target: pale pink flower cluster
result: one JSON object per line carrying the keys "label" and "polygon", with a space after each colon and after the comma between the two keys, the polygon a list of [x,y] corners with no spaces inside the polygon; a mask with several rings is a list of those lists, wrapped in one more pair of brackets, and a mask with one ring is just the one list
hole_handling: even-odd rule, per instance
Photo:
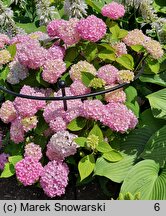
{"label": "pale pink flower cluster", "polygon": [[8,45],[10,41],[9,37],[8,36],[4,34],[0,34],[0,49],[2,49],[6,46],[4,45]]}
{"label": "pale pink flower cluster", "polygon": [[125,54],[127,54],[127,48],[125,44],[126,43],[120,42],[115,43],[112,47],[115,49],[115,53],[117,57],[119,57]]}
{"label": "pale pink flower cluster", "polygon": [[77,30],[77,25],[79,20],[76,18],[72,18],[68,21],[62,22],[63,23],[59,26],[58,31],[58,35],[61,40],[63,40],[66,45],[72,45],[78,43],[80,40],[81,39],[78,31]]}
{"label": "pale pink flower cluster", "polygon": [[17,46],[17,57],[19,61],[22,65],[27,66],[29,68],[33,69],[37,69],[41,67],[44,63],[46,58],[46,50],[42,47],[41,47],[39,42],[38,40],[30,39],[22,43],[18,43]]}
{"label": "pale pink flower cluster", "polygon": [[[63,101],[54,101],[50,103],[45,107],[43,115],[46,122],[49,123],[50,128],[55,132],[66,130],[67,124],[74,119],[79,116],[79,110],[81,105],[82,107],[82,103],[81,100],[70,100],[68,101],[67,102],[67,111],[64,110],[64,108]],[[66,87],[66,95],[71,96],[73,95],[68,87],[67,89]],[[62,95],[61,91],[58,91],[56,95],[55,93],[55,96],[62,96]]]}
{"label": "pale pink flower cluster", "polygon": [[11,44],[25,43],[29,40],[30,40],[30,37],[28,35],[24,34],[18,34],[10,40],[10,44],[13,45]]}
{"label": "pale pink flower cluster", "polygon": [[42,157],[42,151],[40,146],[36,144],[32,143],[28,143],[25,147],[24,151],[25,149],[24,157],[29,157],[30,156],[34,158],[39,161]]}
{"label": "pale pink flower cluster", "polygon": [[162,48],[160,43],[159,42],[152,39],[148,39],[150,40],[146,40],[144,43],[144,46],[147,51],[154,59],[158,59],[161,58],[164,54],[164,52]]}
{"label": "pale pink flower cluster", "polygon": [[11,122],[10,131],[10,139],[16,143],[17,144],[24,141],[24,132],[25,134],[23,127],[23,125],[21,123],[21,118],[19,117],[17,118]]}
{"label": "pale pink flower cluster", "polygon": [[117,77],[118,81],[120,84],[125,83],[129,83],[134,80],[134,73],[132,71],[128,70],[122,70],[118,71],[118,76]]}
{"label": "pale pink flower cluster", "polygon": [[101,101],[97,100],[85,100],[84,103],[83,107],[81,107],[80,111],[80,115],[86,118],[95,119],[93,120],[98,120],[105,125],[109,127],[114,131],[122,133],[126,132],[129,129],[133,129],[136,125],[138,122],[137,118],[136,117],[131,110],[128,110],[128,109],[125,105],[121,103],[117,103],[113,102],[106,105],[104,105]]}
{"label": "pale pink flower cluster", "polygon": [[8,161],[9,154],[2,153],[1,155],[0,153],[0,170],[3,170],[5,165]]}
{"label": "pale pink flower cluster", "polygon": [[97,73],[97,76],[105,81],[107,85],[108,85],[116,83],[117,79],[118,71],[118,69],[110,64],[106,64],[108,65],[105,65],[100,68],[99,69]]}
{"label": "pale pink flower cluster", "polygon": [[124,104],[118,103],[110,103],[106,105],[105,104],[105,108],[103,111],[103,115],[101,121],[104,125],[106,125],[112,129],[114,131],[122,133],[126,132],[129,129],[133,129],[136,125],[138,122],[137,118],[136,117],[131,110],[128,109]]}
{"label": "pale pink flower cluster", "polygon": [[[45,101],[35,100],[22,98],[16,97],[14,101],[14,105],[16,109],[19,113],[20,116],[25,117],[29,117],[34,116],[37,112],[39,110],[45,107],[46,103]],[[22,94],[33,96],[37,96],[44,97],[45,95],[39,91],[37,91],[33,88],[29,86],[24,85],[19,93]]]}
{"label": "pale pink flower cluster", "polygon": [[55,44],[54,45],[50,47],[47,51],[47,58],[48,60],[63,59],[65,55],[65,48]]}
{"label": "pale pink flower cluster", "polygon": [[22,80],[23,80],[29,76],[28,68],[27,67],[22,65],[21,63],[20,65],[20,62],[16,60],[15,60],[13,61],[9,64],[9,66],[10,70],[7,76],[7,82],[9,82],[9,83],[14,85],[19,83],[21,79]]}
{"label": "pale pink flower cluster", "polygon": [[38,160],[31,156],[28,156],[26,157],[20,161],[15,165],[16,175],[17,179],[25,186],[28,186],[34,184],[37,180],[38,182],[39,178],[42,174],[44,170],[40,162],[38,162]]}
{"label": "pale pink flower cluster", "polygon": [[[126,95],[124,91],[123,92],[123,88],[119,89],[118,89],[111,92],[105,94],[105,98],[106,102],[110,102],[121,103],[125,103],[126,99]],[[105,89],[113,88],[112,87],[116,86],[116,84],[112,84],[114,85],[106,86]]]}
{"label": "pale pink flower cluster", "polygon": [[80,20],[77,25],[77,30],[79,33],[82,39],[87,40],[92,42],[96,42],[103,38],[105,36],[106,32],[106,25],[103,21],[102,19],[95,17],[97,16],[91,15],[84,19],[82,19]]}
{"label": "pale pink flower cluster", "polygon": [[125,12],[125,9],[123,5],[116,2],[112,2],[108,4],[103,7],[101,11],[102,15],[114,20],[116,20],[124,16]]}
{"label": "pale pink flower cluster", "polygon": [[82,60],[80,61],[76,64],[72,65],[72,66],[69,71],[70,77],[73,81],[77,80],[81,80],[82,76],[81,77],[81,72],[88,72],[94,75],[96,75],[96,71],[95,67],[91,64],[84,60],[83,62]]}
{"label": "pale pink flower cluster", "polygon": [[2,49],[4,50],[0,50],[0,69],[1,67],[2,66],[8,63],[8,61],[9,63],[11,59],[11,55],[8,50]]}
{"label": "pale pink flower cluster", "polygon": [[124,43],[129,46],[138,45],[143,45],[145,40],[147,37],[143,34],[142,30],[136,29],[133,30],[128,32],[127,36],[124,37],[123,40]]}
{"label": "pale pink flower cluster", "polygon": [[60,196],[64,194],[65,193],[65,189],[68,183],[68,179],[69,169],[66,163],[61,162],[63,161],[58,161],[52,160],[54,161],[50,161],[44,168],[44,171],[40,179],[40,184],[44,191],[47,196],[51,197]]}
{"label": "pale pink flower cluster", "polygon": [[77,138],[77,135],[72,134],[67,131],[61,131],[63,132],[58,132],[52,136],[48,144],[47,145],[47,149],[46,153],[47,157],[51,160],[63,160],[67,157],[76,153],[77,145],[74,141],[75,138]]}
{"label": "pale pink flower cluster", "polygon": [[21,123],[25,132],[27,132],[33,129],[34,128],[38,127],[37,126],[38,121],[36,116],[31,116],[33,117],[26,117],[21,120]]}
{"label": "pale pink flower cluster", "polygon": [[60,26],[64,25],[66,22],[66,21],[61,19],[61,20],[56,19],[56,20],[51,21],[47,26],[47,32],[49,36],[55,38],[53,37],[58,37],[59,35],[59,30]]}
{"label": "pale pink flower cluster", "polygon": [[17,112],[12,102],[8,100],[6,101],[2,104],[2,105],[0,109],[0,117],[3,122],[6,123],[12,122],[16,117],[17,116]]}
{"label": "pale pink flower cluster", "polygon": [[64,61],[60,59],[56,59],[54,60],[47,60],[44,65],[43,68],[42,76],[45,81],[52,84],[56,83],[58,79],[66,70],[66,66],[64,62],[62,62]]}
{"label": "pale pink flower cluster", "polygon": [[91,92],[91,89],[87,87],[79,80],[75,80],[70,86],[71,93],[74,95],[80,95],[87,94]]}

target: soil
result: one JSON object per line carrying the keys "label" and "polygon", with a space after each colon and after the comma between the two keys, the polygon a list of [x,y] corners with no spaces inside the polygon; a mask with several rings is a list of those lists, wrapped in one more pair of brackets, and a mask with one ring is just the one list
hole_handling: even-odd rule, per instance
{"label": "soil", "polygon": [[[25,187],[23,185],[19,185],[17,181],[15,176],[9,178],[3,179],[5,178],[0,179],[0,200],[47,200],[51,199],[47,196],[46,196],[41,188],[35,186],[31,186]],[[66,192],[64,196],[53,198],[53,199],[58,200],[105,200],[112,199],[103,193],[98,183],[94,181],[86,185],[78,187],[74,187],[70,182],[66,190]],[[115,191],[114,191],[115,193],[117,189],[115,185],[114,184],[115,187],[113,187]]]}

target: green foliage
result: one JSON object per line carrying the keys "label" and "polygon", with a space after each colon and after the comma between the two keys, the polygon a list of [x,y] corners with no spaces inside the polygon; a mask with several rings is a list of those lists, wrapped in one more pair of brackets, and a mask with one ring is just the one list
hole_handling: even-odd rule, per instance
{"label": "green foliage", "polygon": [[88,155],[87,155],[80,160],[78,164],[79,174],[80,172],[81,181],[83,180],[90,175],[93,171],[95,166],[95,162],[94,155],[92,154]]}
{"label": "green foliage", "polygon": [[109,144],[110,143],[108,143],[104,141],[100,141],[97,147],[95,148],[100,152],[105,153],[109,152],[113,150]]}
{"label": "green foliage", "polygon": [[141,200],[165,200],[166,198],[166,167],[160,170],[160,169],[159,165],[152,160],[145,160],[136,164],[130,171],[125,178],[121,188],[121,193],[124,194],[128,192],[132,194],[134,194],[138,192],[139,191],[141,195]]}
{"label": "green foliage", "polygon": [[127,192],[127,193],[123,195],[124,194],[120,193],[118,199],[116,200],[140,200],[141,195],[140,192],[137,193],[133,195],[129,192]]}
{"label": "green foliage", "polygon": [[164,70],[164,72],[157,74],[153,75],[155,74],[151,75],[153,74],[143,74],[140,78],[141,81],[144,82],[151,83],[161,86],[166,87],[166,73]]}
{"label": "green foliage", "polygon": [[90,132],[89,135],[93,135],[92,134],[97,136],[98,138],[99,136],[99,141],[103,141],[103,135],[102,131],[98,125],[96,123]]}
{"label": "green foliage", "polygon": [[132,56],[128,54],[126,54],[122,55],[122,56],[117,58],[116,61],[117,62],[125,68],[125,69],[132,70],[134,69],[134,60]]}
{"label": "green foliage", "polygon": [[92,74],[88,72],[82,72],[81,76],[82,74],[82,80],[83,84],[87,87],[89,87],[90,82],[96,77]]}
{"label": "green foliage", "polygon": [[152,136],[149,140],[145,146],[145,148],[142,154],[141,155],[142,158],[147,159],[151,159],[155,161],[157,163],[159,163],[160,167],[164,167],[165,166],[166,158],[166,141],[165,137],[166,131],[166,126],[164,126],[154,134]]}
{"label": "green foliage", "polygon": [[78,137],[73,140],[81,147],[85,147],[86,145],[87,138],[83,137]]}
{"label": "green foliage", "polygon": [[67,127],[70,131],[79,131],[83,129],[85,127],[86,123],[87,120],[85,118],[79,117],[75,119],[70,122]]}
{"label": "green foliage", "polygon": [[166,89],[161,89],[163,90],[158,91],[147,96],[148,99],[150,103],[151,107],[154,117],[164,119],[166,119],[166,105],[165,107],[166,99]]}
{"label": "green foliage", "polygon": [[108,161],[112,162],[116,162],[122,160],[123,158],[123,157],[119,152],[115,150],[113,150],[103,153],[102,157]]}
{"label": "green foliage", "polygon": [[0,83],[5,83],[2,81],[6,81],[6,79],[10,69],[9,68],[7,65],[1,72],[0,70]]}
{"label": "green foliage", "polygon": [[14,44],[9,46],[8,45],[7,49],[9,52],[12,58],[12,60],[15,56],[16,52],[16,45]]}

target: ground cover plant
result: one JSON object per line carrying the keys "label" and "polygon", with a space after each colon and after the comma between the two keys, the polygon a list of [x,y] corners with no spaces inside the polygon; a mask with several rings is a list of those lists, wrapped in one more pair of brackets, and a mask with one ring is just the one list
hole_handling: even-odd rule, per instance
{"label": "ground cover plant", "polygon": [[[0,162],[1,178],[7,178],[15,175],[19,184],[26,186],[34,185],[43,189],[48,197],[58,197],[64,194],[69,181],[74,179],[77,185],[85,185],[97,178],[100,183],[102,189],[110,198],[127,199],[166,199],[166,156],[165,137],[166,129],[165,122],[166,110],[165,106],[166,82],[165,70],[166,66],[166,43],[165,38],[166,32],[165,23],[166,6],[163,1],[115,1],[106,0],[96,1],[82,0],[74,1],[70,0],[62,1],[15,1],[0,1],[1,30],[0,39],[0,85],[8,90],[25,95],[40,97],[61,97],[65,90],[66,96],[79,96],[110,89],[115,90],[107,93],[81,99],[61,100],[38,100],[23,98],[1,91],[1,106],[0,110],[1,126],[0,140],[1,146]],[[112,197],[109,185],[111,181],[120,186],[116,197]]]}

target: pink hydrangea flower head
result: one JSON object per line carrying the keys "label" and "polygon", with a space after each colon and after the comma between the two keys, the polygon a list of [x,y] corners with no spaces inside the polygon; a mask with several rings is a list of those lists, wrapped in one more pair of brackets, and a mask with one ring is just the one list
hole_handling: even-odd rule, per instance
{"label": "pink hydrangea flower head", "polygon": [[26,42],[17,44],[17,55],[19,62],[23,65],[29,67],[27,68],[35,69],[40,68],[44,63],[46,58],[47,50],[40,46],[40,45],[39,41],[31,39],[27,41]]}
{"label": "pink hydrangea flower head", "polygon": [[12,122],[17,116],[17,112],[13,104],[14,103],[8,100],[6,101],[5,101],[2,105],[0,109],[0,117],[3,122],[6,123]]}
{"label": "pink hydrangea flower head", "polygon": [[114,44],[113,47],[115,49],[115,53],[117,57],[119,57],[125,54],[127,54],[127,48],[125,44],[126,43],[120,42],[118,42]]}
{"label": "pink hydrangea flower head", "polygon": [[131,129],[135,127],[138,121],[136,117],[132,112],[133,111],[129,110],[128,109],[124,104],[120,103],[117,103],[113,102],[106,105],[105,104],[105,109],[103,109],[103,114],[101,120],[101,122],[105,125],[106,125],[112,129],[112,130],[117,132],[124,133],[129,129]]}
{"label": "pink hydrangea flower head", "polygon": [[[105,94],[105,98],[106,102],[110,102],[121,103],[125,103],[126,99],[126,95],[122,88],[120,89],[118,89],[112,92],[107,93]],[[104,88],[108,89],[113,87],[117,85],[110,85],[112,86],[107,86]]]}
{"label": "pink hydrangea flower head", "polygon": [[37,127],[37,125],[38,121],[36,116],[31,116],[33,117],[26,117],[21,120],[21,123],[25,132],[27,132]]}
{"label": "pink hydrangea flower head", "polygon": [[87,87],[79,80],[75,80],[70,86],[70,89],[73,95],[82,95],[87,94],[91,92],[91,89]]}
{"label": "pink hydrangea flower head", "polygon": [[47,26],[47,32],[50,37],[54,37],[53,38],[58,36],[59,38],[59,30],[60,26],[66,23],[67,21],[61,19],[61,20],[56,19],[56,20],[51,21]]}
{"label": "pink hydrangea flower head", "polygon": [[152,39],[144,41],[144,46],[148,53],[155,59],[157,59],[161,58],[164,54],[164,52],[160,43],[159,42]]}
{"label": "pink hydrangea flower head", "polygon": [[3,170],[5,165],[8,161],[9,154],[2,153],[1,155],[0,153],[0,170]]}
{"label": "pink hydrangea flower head", "polygon": [[25,43],[31,38],[27,35],[25,34],[18,34],[10,40],[10,44],[13,45],[11,44]]}
{"label": "pink hydrangea flower head", "polygon": [[96,70],[94,66],[86,61],[82,61],[82,60],[80,61],[76,64],[72,65],[72,67],[71,67],[69,72],[70,76],[73,81],[77,80],[81,80],[81,72],[88,72],[94,75],[96,75]]}
{"label": "pink hydrangea flower head", "polygon": [[50,39],[48,35],[47,34],[40,31],[36,31],[38,32],[32,32],[32,33],[28,35],[31,39],[36,39],[40,41],[49,40]]}
{"label": "pink hydrangea flower head", "polygon": [[107,85],[113,84],[116,83],[117,79],[118,71],[118,69],[110,64],[106,64],[108,65],[103,66],[98,70],[97,75],[97,76],[105,81]]}
{"label": "pink hydrangea flower head", "polygon": [[63,160],[67,157],[76,153],[77,145],[74,141],[75,138],[77,138],[77,135],[72,134],[67,131],[60,131],[58,132],[52,136],[48,144],[47,145],[47,150],[46,154],[49,159],[52,160]]}
{"label": "pink hydrangea flower head", "polygon": [[44,171],[40,179],[40,184],[44,191],[47,196],[51,197],[60,196],[64,194],[65,193],[65,189],[68,183],[68,179],[69,169],[66,163],[64,163],[61,161],[55,161],[55,160],[50,162],[44,167]]}
{"label": "pink hydrangea flower head", "polygon": [[15,60],[13,61],[9,64],[9,66],[10,70],[7,76],[7,82],[8,82],[13,85],[17,84],[21,81],[19,80],[23,80],[28,77],[29,73],[28,70],[29,69],[18,62],[20,61]]}
{"label": "pink hydrangea flower head", "polygon": [[79,42],[81,38],[78,31],[77,32],[77,27],[76,29],[79,20],[76,18],[71,18],[69,21],[63,22],[60,26],[58,30],[58,36],[59,36],[61,40],[63,40],[66,45],[71,45],[75,44]]}
{"label": "pink hydrangea flower head", "polygon": [[82,38],[82,39],[87,40],[92,42],[96,42],[103,38],[106,33],[106,25],[103,21],[102,19],[95,17],[97,16],[92,15],[90,17],[89,15],[86,19],[82,19],[78,22],[77,27],[77,29],[79,33]]}
{"label": "pink hydrangea flower head", "polygon": [[44,170],[40,162],[38,162],[38,160],[31,156],[27,156],[29,157],[26,157],[20,161],[15,165],[16,174],[17,178],[24,186],[28,186],[34,184],[37,180],[38,182],[39,178],[42,174]]}
{"label": "pink hydrangea flower head", "polygon": [[51,84],[56,83],[58,79],[66,70],[66,66],[62,59],[56,59],[54,60],[47,60],[44,65],[43,68],[42,76],[45,81],[51,83]]}
{"label": "pink hydrangea flower head", "polygon": [[86,100],[83,102],[83,106],[80,107],[80,116],[84,117],[89,119],[100,120],[102,116],[102,109],[104,109],[104,107],[103,103],[99,100],[95,99],[97,100]]}
{"label": "pink hydrangea flower head", "polygon": [[125,83],[129,83],[134,80],[134,73],[132,71],[128,70],[121,70],[117,72],[119,73],[118,74],[117,79],[120,84]]}
{"label": "pink hydrangea flower head", "polygon": [[61,117],[56,117],[55,119],[50,121],[49,125],[53,132],[65,131],[67,127],[67,125],[63,118]]}
{"label": "pink hydrangea flower head", "polygon": [[48,60],[63,59],[65,54],[65,48],[57,45],[54,45],[48,49],[47,57],[47,61]]}
{"label": "pink hydrangea flower head", "polygon": [[21,123],[21,119],[19,118],[17,118],[13,121],[12,121],[10,129],[10,139],[17,144],[24,141],[24,131],[23,127]]}
{"label": "pink hydrangea flower head", "polygon": [[[16,97],[14,101],[14,105],[19,113],[22,117],[30,117],[35,115],[37,111],[44,108],[46,104],[46,102],[44,101],[28,99]],[[36,96],[44,97],[45,95],[39,91],[37,91],[33,88],[29,86],[24,85],[19,93],[27,95]],[[25,105],[26,103],[26,107]]]}
{"label": "pink hydrangea flower head", "polygon": [[34,158],[39,161],[42,157],[42,150],[40,146],[36,144],[32,143],[28,143],[25,147],[24,157],[29,157],[30,156]]}
{"label": "pink hydrangea flower head", "polygon": [[8,45],[10,41],[9,37],[8,36],[4,34],[0,34],[0,49],[3,49],[5,45]]}
{"label": "pink hydrangea flower head", "polygon": [[116,20],[124,16],[125,12],[125,9],[123,5],[116,2],[112,2],[108,4],[103,7],[101,12],[103,16],[105,16],[111,19]]}
{"label": "pink hydrangea flower head", "polygon": [[136,29],[133,30],[128,32],[128,35],[123,38],[123,42],[128,46],[139,45],[143,45],[146,38],[147,37],[143,34],[142,30]]}

